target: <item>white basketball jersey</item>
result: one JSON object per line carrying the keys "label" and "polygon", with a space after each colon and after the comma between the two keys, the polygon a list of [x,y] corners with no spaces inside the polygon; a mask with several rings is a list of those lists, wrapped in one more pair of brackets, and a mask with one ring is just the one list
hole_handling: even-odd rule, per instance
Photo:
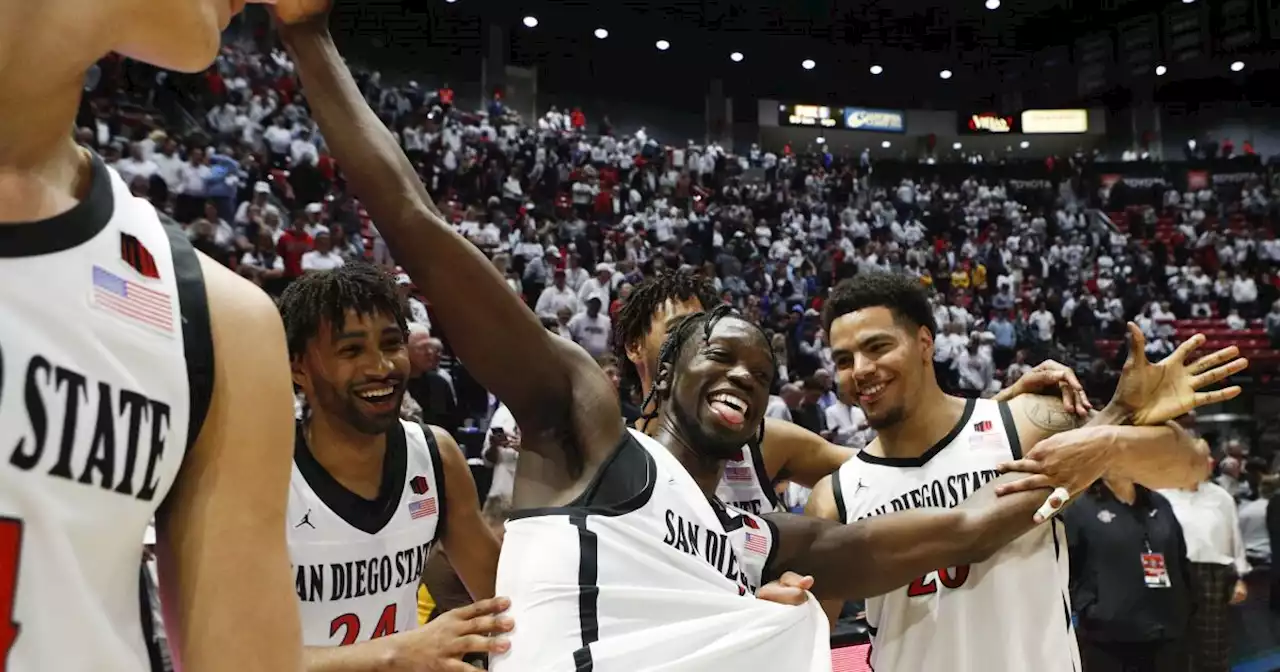
{"label": "white basketball jersey", "polygon": [[510,615],[516,622],[509,653],[491,658],[491,669],[500,672],[601,672],[743,670],[829,671],[831,667],[827,621],[813,599],[804,607],[785,606],[754,599],[774,546],[775,529],[765,519],[727,507],[705,495],[677,459],[665,447],[641,433],[630,429],[581,497],[569,506],[519,511],[508,521],[497,577],[497,593],[511,597]]}
{"label": "white basketball jersey", "polygon": [[[914,672],[922,670],[947,670],[958,672],[1079,672],[1079,656],[1070,616],[1066,536],[1057,519],[1019,537],[982,564],[938,569],[917,579],[908,586],[866,601],[867,619],[872,632],[871,667],[878,672]],[[841,467],[832,483],[841,518],[847,523],[892,512],[925,507],[954,507],[997,476],[996,465],[1022,455],[1012,415],[1005,403],[988,400],[968,400],[963,415],[951,432],[918,459],[886,458],[862,452]]]}
{"label": "white basketball jersey", "polygon": [[212,388],[212,350],[206,294],[197,256],[179,227],[165,225],[148,202],[133,197],[119,176],[94,156],[88,197],[68,212],[42,222],[0,226],[0,667],[10,672],[138,671],[151,669],[140,612],[141,551],[144,532],[174,481],[189,444],[204,419]]}
{"label": "white basketball jersey", "polygon": [[444,535],[445,484],[437,445],[430,431],[417,424],[402,421],[388,433],[382,487],[377,500],[369,501],[347,490],[323,469],[308,450],[299,424],[288,504],[288,542],[302,624],[305,646],[335,646],[351,644],[417,628],[417,588],[432,545]]}
{"label": "white basketball jersey", "polygon": [[750,513],[761,514],[774,512],[779,509],[776,493],[771,486],[766,470],[759,444],[754,441],[741,449],[735,458],[728,461],[716,493],[718,498],[730,506]]}

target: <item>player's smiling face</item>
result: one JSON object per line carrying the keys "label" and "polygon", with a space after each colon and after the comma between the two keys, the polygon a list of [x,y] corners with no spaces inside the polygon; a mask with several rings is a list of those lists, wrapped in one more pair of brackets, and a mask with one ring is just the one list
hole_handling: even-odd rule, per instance
{"label": "player's smiling face", "polygon": [[829,335],[840,397],[843,402],[860,407],[872,428],[878,429],[891,426],[901,421],[907,414],[909,404],[922,390],[926,375],[932,375],[933,339],[923,327],[914,329],[896,319],[890,309],[876,306],[843,315],[832,322]]}
{"label": "player's smiling face", "polygon": [[671,398],[672,410],[685,435],[694,444],[693,449],[717,459],[729,459],[758,430],[768,404],[769,389],[775,374],[774,365],[767,341],[758,329],[740,318],[730,316],[717,320],[709,338],[704,339],[703,326],[697,327],[676,359],[677,365]]}
{"label": "player's smiling face", "polygon": [[409,355],[404,332],[392,316],[380,312],[366,315],[348,309],[343,325],[335,325],[323,319],[319,331],[293,366],[293,380],[302,388],[313,408],[341,420],[357,431],[368,434],[379,434],[388,431],[397,422],[410,368]]}

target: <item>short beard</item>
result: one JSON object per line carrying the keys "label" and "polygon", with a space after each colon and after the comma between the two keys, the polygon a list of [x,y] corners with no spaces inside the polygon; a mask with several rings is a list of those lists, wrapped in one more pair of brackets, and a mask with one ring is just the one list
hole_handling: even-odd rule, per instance
{"label": "short beard", "polygon": [[874,420],[869,416],[867,416],[868,426],[873,429],[879,431],[892,427],[902,422],[905,417],[905,409],[900,406],[891,410],[882,417]]}
{"label": "short beard", "polygon": [[733,458],[743,446],[743,442],[729,442],[711,435],[705,431],[694,413],[668,399],[667,403],[672,404],[671,413],[680,431],[689,442],[691,449],[701,457],[718,461],[724,461]]}
{"label": "short beard", "polygon": [[[393,428],[399,420],[399,412],[382,417],[371,417],[362,412],[359,407],[359,401],[352,395],[344,395],[325,383],[316,387],[317,400],[313,406],[317,406],[330,416],[338,419],[359,433],[374,436],[384,434]],[[396,409],[400,407],[405,391],[402,387],[397,394]]]}

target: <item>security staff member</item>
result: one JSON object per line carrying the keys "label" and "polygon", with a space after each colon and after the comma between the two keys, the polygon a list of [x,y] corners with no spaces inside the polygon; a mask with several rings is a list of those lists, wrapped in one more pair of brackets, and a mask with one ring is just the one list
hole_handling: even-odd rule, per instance
{"label": "security staff member", "polygon": [[1079,642],[1084,672],[1186,672],[1188,660],[1180,641],[1187,631],[1190,611],[1190,586],[1182,529],[1164,496],[1128,481],[1098,481],[1064,515],[1069,540],[1071,600],[1077,611]]}

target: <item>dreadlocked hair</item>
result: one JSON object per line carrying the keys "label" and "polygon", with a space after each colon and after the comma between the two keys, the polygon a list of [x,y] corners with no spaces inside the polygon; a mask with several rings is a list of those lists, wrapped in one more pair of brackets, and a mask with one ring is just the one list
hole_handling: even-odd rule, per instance
{"label": "dreadlocked hair", "polygon": [[[717,323],[725,317],[733,317],[746,321],[758,330],[764,340],[774,367],[775,377],[778,366],[768,337],[758,325],[745,319],[728,304],[720,304],[708,312],[700,312],[681,316],[671,328],[660,350],[658,362],[659,380],[655,380],[654,384],[640,406],[642,410],[648,408],[650,403],[657,399],[652,411],[643,412],[641,431],[646,431],[649,421],[657,417],[664,399],[657,397],[664,376],[669,380],[674,378],[676,366],[681,350],[700,327],[704,344],[708,341]],[[758,432],[757,442],[763,442],[765,427],[763,417]]]}
{"label": "dreadlocked hair", "polygon": [[651,330],[653,313],[668,301],[688,301],[695,298],[706,311],[722,303],[712,283],[703,277],[684,271],[673,271],[655,275],[638,284],[623,304],[614,321],[613,341],[616,355],[621,365],[621,373],[624,379],[634,383],[638,382],[638,372],[627,356],[626,347],[640,340]]}
{"label": "dreadlocked hair", "polygon": [[284,324],[290,357],[301,354],[310,339],[318,335],[322,320],[327,320],[335,331],[343,327],[348,309],[364,316],[382,313],[392,317],[403,331],[407,332],[405,313],[393,278],[383,270],[365,262],[351,262],[335,269],[315,272],[308,272],[291,283],[279,298],[278,307]]}

